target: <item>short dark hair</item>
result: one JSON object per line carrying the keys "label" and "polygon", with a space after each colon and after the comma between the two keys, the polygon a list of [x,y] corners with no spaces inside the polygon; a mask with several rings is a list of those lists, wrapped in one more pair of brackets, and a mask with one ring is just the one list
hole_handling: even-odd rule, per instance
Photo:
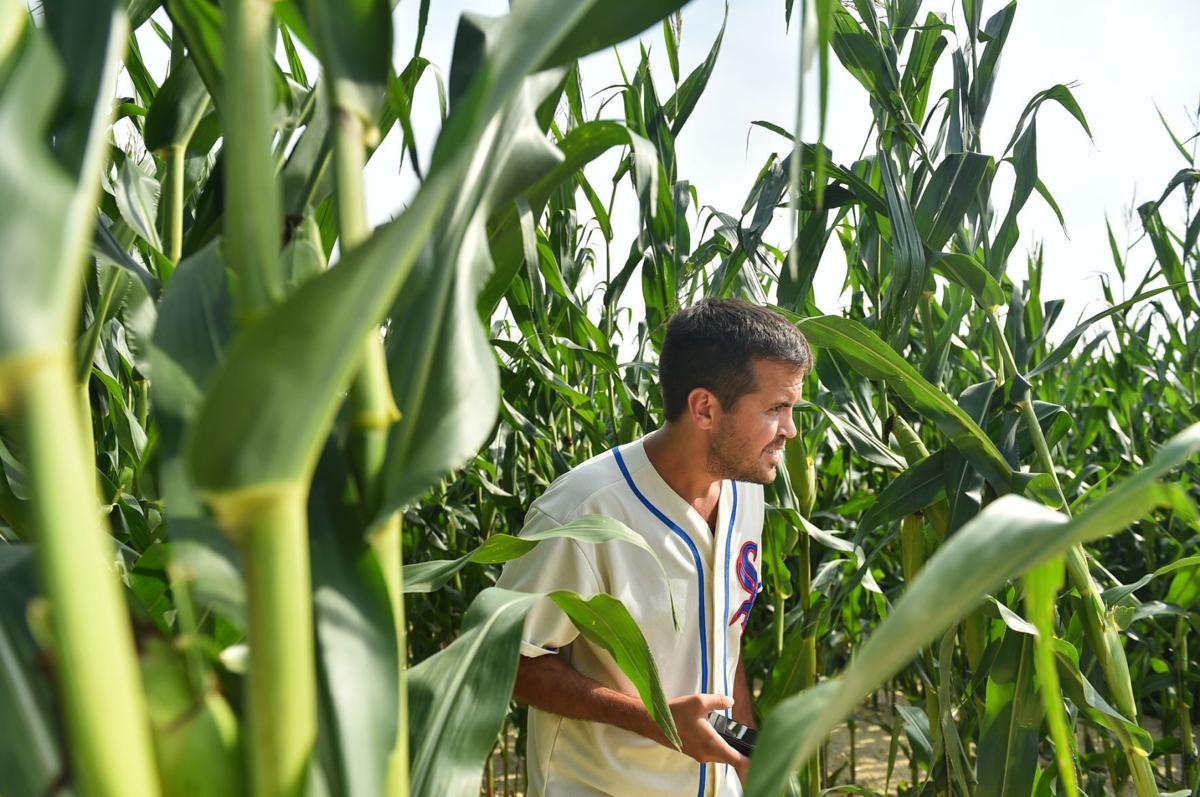
{"label": "short dark hair", "polygon": [[755,390],[753,363],[757,358],[791,364],[804,373],[811,369],[813,361],[811,349],[800,331],[775,311],[737,299],[704,299],[691,307],[681,310],[670,319],[660,357],[660,380],[662,389],[664,414],[667,421],[676,420],[686,407],[689,393],[696,388],[704,388],[712,392],[724,408],[731,409],[740,397]]}

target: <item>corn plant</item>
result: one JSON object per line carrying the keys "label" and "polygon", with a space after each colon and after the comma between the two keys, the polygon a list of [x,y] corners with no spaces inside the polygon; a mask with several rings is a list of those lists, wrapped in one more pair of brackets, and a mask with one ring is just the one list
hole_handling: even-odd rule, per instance
{"label": "corn plant", "polygon": [[[4,301],[5,526],[33,547],[6,546],[6,567],[19,576],[37,559],[43,619],[24,622],[30,593],[16,594],[4,619],[6,714],[25,734],[31,756],[15,756],[6,793],[37,793],[63,778],[68,757],[78,790],[90,794],[220,793],[469,793],[508,706],[522,620],[535,597],[490,590],[471,602],[457,641],[410,669],[402,596],[452,571],[445,562],[403,565],[401,511],[481,445],[498,410],[497,369],[476,312],[476,287],[492,267],[487,231],[532,184],[552,179],[565,154],[544,138],[536,110],[559,95],[573,59],[639,32],[678,4],[524,3],[502,18],[464,17],[450,77],[451,108],[421,188],[403,215],[372,232],[364,219],[361,173],[370,149],[394,124],[408,130],[409,98],[422,61],[396,75],[391,66],[391,4],[169,2],[165,3],[45,3],[36,16],[14,3],[4,5],[0,99],[11,210],[3,233],[16,255],[2,273]],[[620,603],[561,592],[550,596],[599,643],[615,650],[670,739],[675,733],[646,643],[628,623]],[[118,102],[148,156],[107,146],[113,81],[121,56],[138,96]],[[37,639],[52,652],[67,741],[62,746],[33,664]],[[170,70],[160,87],[127,32],[147,24],[171,46]],[[588,541],[638,539],[611,520],[576,524],[557,533]],[[131,625],[111,561],[101,502],[105,500],[135,609]],[[521,554],[532,544],[499,537],[477,557],[495,562]],[[297,46],[317,55],[322,77],[309,81]],[[162,4],[173,26],[170,34],[150,17]],[[446,370],[438,361],[452,353],[462,370]],[[287,54],[288,72],[273,57],[278,42]],[[325,268],[335,239],[341,260]]]}

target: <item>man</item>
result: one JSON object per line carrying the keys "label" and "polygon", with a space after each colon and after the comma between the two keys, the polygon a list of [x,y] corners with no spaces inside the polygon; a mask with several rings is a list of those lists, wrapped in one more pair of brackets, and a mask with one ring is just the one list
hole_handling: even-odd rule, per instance
{"label": "man", "polygon": [[757,571],[764,513],[763,485],[774,480],[784,444],[797,433],[791,416],[813,358],[804,337],[778,314],[742,301],[712,299],[680,312],[670,320],[660,360],[665,424],[640,440],[594,457],[560,478],[530,507],[523,534],[561,525],[587,514],[613,517],[643,536],[667,570],[681,629],[673,628],[667,590],[658,567],[644,550],[618,542],[590,546],[566,539],[550,539],[506,567],[498,586],[530,592],[571,589],[585,596],[608,592],[622,601],[643,631],[656,661],[683,746],[683,753],[670,746],[609,654],[587,642],[549,600],[529,612],[514,696],[530,706],[528,760],[530,795],[553,797],[706,797],[737,797],[750,762],[718,737],[706,718],[713,709],[753,726],[750,692],[740,657],[742,633],[761,584]]}

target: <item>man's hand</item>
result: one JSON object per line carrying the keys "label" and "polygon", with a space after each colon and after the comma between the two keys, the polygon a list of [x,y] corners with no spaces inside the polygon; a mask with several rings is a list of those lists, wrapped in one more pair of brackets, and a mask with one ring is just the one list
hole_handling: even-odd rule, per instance
{"label": "man's hand", "polygon": [[[700,763],[724,763],[734,767],[743,783],[746,782],[750,760],[728,745],[715,730],[707,718],[710,711],[719,711],[731,708],[735,702],[729,697],[711,694],[694,694],[669,700],[669,705],[683,746],[682,751]],[[670,748],[670,743],[655,726],[654,740]]]}
{"label": "man's hand", "polygon": [[[577,672],[559,654],[534,658],[521,657],[518,667],[514,695],[520,701],[545,711],[563,716],[609,724],[634,732],[669,748],[674,749],[637,697],[612,690]],[[707,719],[709,711],[727,709],[735,704],[732,698],[711,694],[694,694],[673,699],[668,703],[686,754],[701,763],[723,763],[733,765],[744,784],[748,776],[749,759],[730,747],[716,732]]]}

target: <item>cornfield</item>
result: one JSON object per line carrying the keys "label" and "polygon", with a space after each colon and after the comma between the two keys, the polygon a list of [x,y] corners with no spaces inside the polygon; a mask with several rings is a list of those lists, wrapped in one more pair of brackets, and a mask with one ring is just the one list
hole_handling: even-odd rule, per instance
{"label": "cornfield", "polygon": [[[1047,264],[1017,222],[1030,199],[1058,205],[1038,176],[1037,122],[1043,112],[1070,114],[1086,142],[1088,119],[1066,84],[1031,97],[1003,152],[982,152],[981,134],[1017,3],[985,19],[976,0],[949,21],[913,0],[781,3],[817,73],[823,126],[829,72],[844,68],[868,92],[873,126],[857,161],[849,142],[801,141],[794,107],[760,124],[779,142],[746,198],[699,206],[674,148],[719,62],[721,38],[691,71],[678,62],[681,0],[516,0],[503,18],[463,15],[445,74],[420,53],[430,2],[421,1],[413,56],[395,65],[393,3],[382,0],[42,0],[0,0],[0,790],[2,795],[494,795],[496,750],[522,752],[522,708],[511,702],[523,620],[538,597],[494,588],[500,565],[538,544],[517,537],[527,505],[575,463],[657,428],[662,406],[653,367],[668,316],[704,296],[734,296],[777,307],[818,350],[764,526],[763,595],[747,629],[746,664],[763,728],[745,793],[1021,797],[1200,794],[1194,727],[1200,655],[1200,424],[1200,218],[1195,136],[1172,134],[1182,169],[1137,215],[1154,263],[1135,262],[1109,233],[1118,282],[1104,284],[1109,306],[1063,333],[1063,300],[1041,294]],[[678,738],[648,646],[619,603],[560,591],[551,597],[598,644],[613,650],[666,737]],[[880,696],[895,708],[885,787],[877,791],[831,771],[822,745],[834,729]],[[367,222],[363,169],[386,135],[395,135],[421,182],[403,212],[374,230]],[[654,79],[646,49],[592,116],[577,59],[641,34],[668,52],[672,76]],[[813,278],[831,242],[845,254],[847,309],[831,316],[818,307]],[[430,80],[446,98],[431,157],[418,159],[413,97]],[[639,538],[620,523],[596,519],[556,531],[588,545]],[[611,218],[618,196],[636,197],[638,230],[627,252]],[[171,53],[164,70],[148,66],[133,32],[158,36]],[[592,185],[584,167],[615,152],[611,186]],[[952,86],[936,86],[935,67],[949,61]]]}

